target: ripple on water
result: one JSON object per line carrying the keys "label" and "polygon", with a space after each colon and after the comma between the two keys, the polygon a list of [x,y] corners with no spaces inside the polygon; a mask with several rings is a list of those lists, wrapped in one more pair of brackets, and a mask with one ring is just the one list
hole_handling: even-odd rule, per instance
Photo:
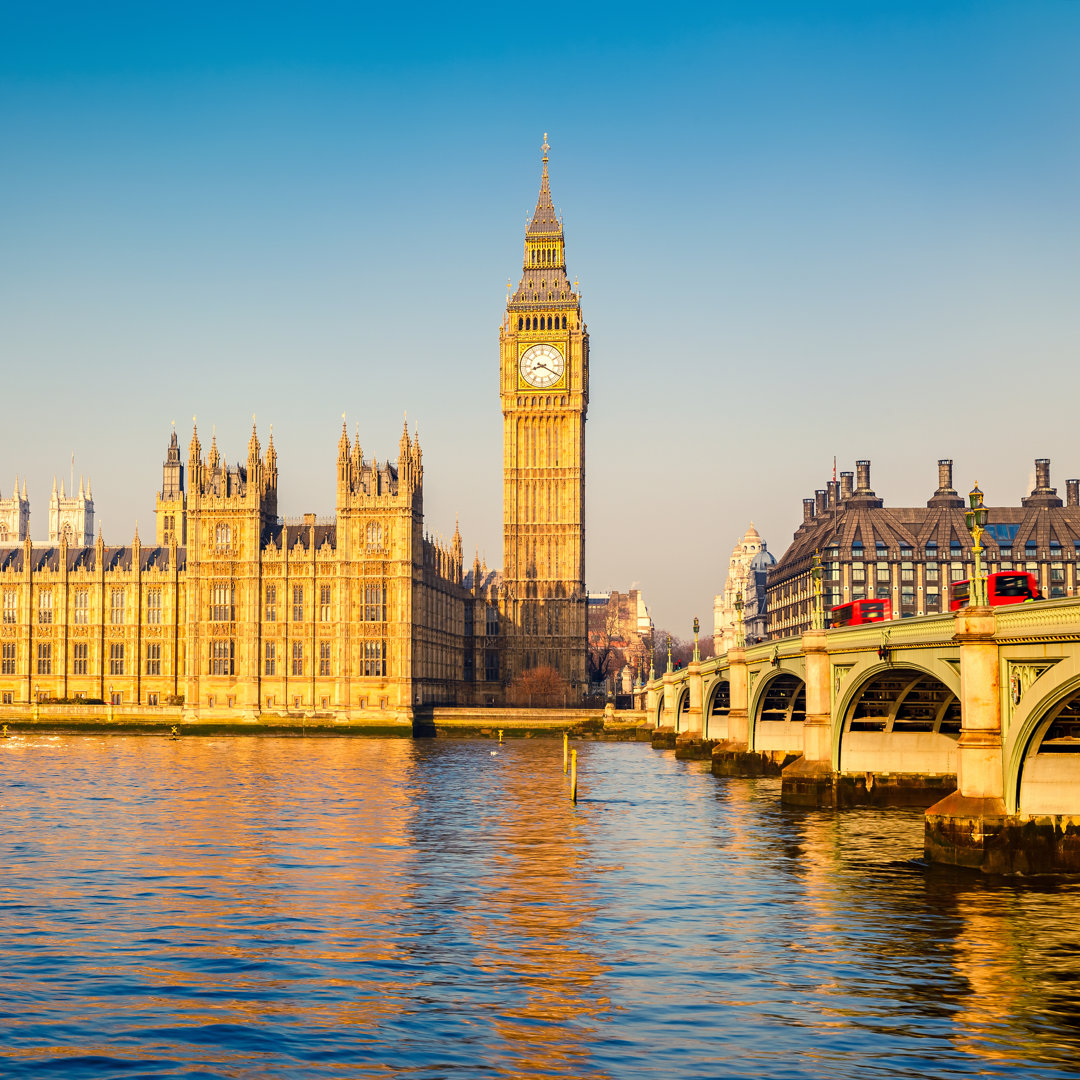
{"label": "ripple on water", "polygon": [[992,881],[921,867],[922,815],[917,811],[793,811],[780,808],[777,780],[717,780],[696,766],[633,744],[580,744],[581,803],[570,806],[558,740],[509,740],[492,757],[490,741],[188,739],[7,739],[0,757],[3,871],[0,881],[1,1060],[10,1076],[457,1077],[1063,1077],[1080,1075],[1080,939],[1076,884]]}

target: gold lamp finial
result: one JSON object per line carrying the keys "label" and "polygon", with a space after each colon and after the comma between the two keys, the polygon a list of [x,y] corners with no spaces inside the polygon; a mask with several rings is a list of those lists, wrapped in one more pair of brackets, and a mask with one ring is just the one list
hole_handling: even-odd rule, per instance
{"label": "gold lamp finial", "polygon": [[548,153],[550,149],[548,142],[548,133],[544,132],[544,141],[542,145],[543,159],[543,163],[546,165],[548,161]]}

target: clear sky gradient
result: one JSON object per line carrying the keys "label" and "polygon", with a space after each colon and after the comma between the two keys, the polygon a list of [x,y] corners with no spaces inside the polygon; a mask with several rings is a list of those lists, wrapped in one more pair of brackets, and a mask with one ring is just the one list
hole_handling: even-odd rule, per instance
{"label": "clear sky gradient", "polygon": [[778,556],[801,519],[801,499],[860,456],[872,458],[874,488],[893,506],[925,502],[936,484],[936,458],[954,457],[958,487],[979,482],[991,503],[1015,504],[1030,487],[1034,457],[1052,457],[1055,484],[1080,473],[1076,418],[1080,385],[1080,2],[918,2],[523,5],[0,3],[0,493],[8,496],[15,473],[28,478],[34,538],[45,539],[52,475],[89,474],[107,543],[148,535],[172,420],[186,454],[193,414],[230,461],[244,458],[253,412],[264,444],[271,422],[279,454],[281,511],[333,513],[336,446],[343,410],[369,456],[395,455],[404,412],[421,426],[428,530],[450,536],[458,513],[466,547],[501,565],[501,447],[497,334],[508,281],[520,277],[524,223],[537,197],[542,134],[550,133],[552,192],[566,223],[569,275],[580,280],[592,347],[587,486],[588,586],[594,590],[642,586],[657,625],[685,636],[696,613],[707,630],[732,546],[752,518]]}

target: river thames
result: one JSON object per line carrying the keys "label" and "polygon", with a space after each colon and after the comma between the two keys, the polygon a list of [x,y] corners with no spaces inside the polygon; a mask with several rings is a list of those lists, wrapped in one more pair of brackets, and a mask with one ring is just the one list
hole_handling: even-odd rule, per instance
{"label": "river thames", "polygon": [[322,1077],[820,1078],[1080,1076],[1080,884],[1070,881],[1010,882],[921,867],[922,813],[907,810],[795,811],[780,808],[778,780],[723,780],[641,744],[580,743],[581,802],[570,805],[559,740],[507,741],[27,736],[0,740],[3,872],[0,882],[0,1075],[15,1077]]}

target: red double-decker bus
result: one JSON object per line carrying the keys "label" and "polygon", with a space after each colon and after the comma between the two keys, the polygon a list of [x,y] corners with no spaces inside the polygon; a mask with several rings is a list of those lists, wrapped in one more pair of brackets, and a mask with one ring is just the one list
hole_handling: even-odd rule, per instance
{"label": "red double-decker bus", "polygon": [[855,600],[832,608],[830,626],[835,628],[879,621],[886,621],[892,618],[891,600],[887,598]]}
{"label": "red double-decker bus", "polygon": [[[1040,600],[1044,598],[1039,590],[1038,580],[1034,574],[1020,571],[1002,571],[988,575],[986,582],[988,606],[994,606],[1021,603],[1027,600]],[[950,601],[949,610],[954,611],[970,605],[970,579],[963,579],[950,583]]]}

